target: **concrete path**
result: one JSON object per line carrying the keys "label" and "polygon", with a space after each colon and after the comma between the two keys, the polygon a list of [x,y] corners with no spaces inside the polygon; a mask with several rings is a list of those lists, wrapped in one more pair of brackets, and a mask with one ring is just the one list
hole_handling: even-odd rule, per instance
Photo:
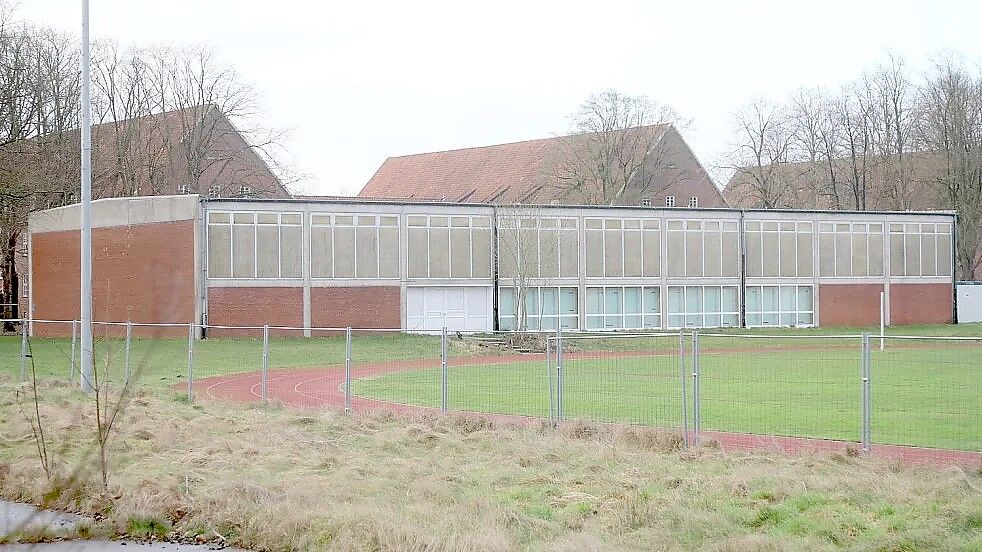
{"label": "concrete path", "polygon": [[[46,530],[54,535],[66,533],[73,530],[80,524],[89,521],[84,517],[72,514],[40,510],[30,505],[0,501],[0,536],[5,536],[14,532],[26,530],[37,531]],[[28,551],[47,552],[103,552],[144,550],[166,552],[201,552],[217,549],[213,546],[203,545],[191,545],[164,543],[144,543],[132,541],[89,541],[78,540],[48,543],[0,545],[0,552],[24,552]],[[230,552],[246,552],[240,549],[225,548]]]}
{"label": "concrete path", "polygon": [[17,531],[48,531],[55,534],[64,533],[75,529],[79,524],[84,522],[85,518],[76,515],[57,512],[39,510],[31,505],[10,502],[0,501],[0,536],[4,536]]}

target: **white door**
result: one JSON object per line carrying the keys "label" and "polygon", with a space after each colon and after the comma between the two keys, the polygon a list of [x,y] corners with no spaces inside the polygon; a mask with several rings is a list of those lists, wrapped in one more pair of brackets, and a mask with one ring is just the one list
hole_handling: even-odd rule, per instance
{"label": "white door", "polygon": [[407,330],[438,334],[444,326],[453,331],[486,331],[491,329],[491,287],[416,287],[407,289]]}

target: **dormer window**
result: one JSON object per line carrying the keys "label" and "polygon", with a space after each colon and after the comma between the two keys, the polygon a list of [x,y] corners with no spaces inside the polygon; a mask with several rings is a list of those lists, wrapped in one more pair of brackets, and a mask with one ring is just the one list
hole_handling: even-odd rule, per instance
{"label": "dormer window", "polygon": [[676,200],[675,196],[671,195],[670,196],[666,196],[665,201],[665,206],[668,207],[675,207],[676,205]]}
{"label": "dormer window", "polygon": [[688,206],[692,208],[694,208],[698,207],[698,197],[694,196],[693,196],[689,198]]}
{"label": "dormer window", "polygon": [[651,205],[651,199],[648,197],[646,197],[641,199],[641,206],[646,207],[650,207]]}
{"label": "dormer window", "polygon": [[243,197],[248,197],[252,195],[253,191],[251,187],[250,186],[242,185],[239,189],[239,195]]}

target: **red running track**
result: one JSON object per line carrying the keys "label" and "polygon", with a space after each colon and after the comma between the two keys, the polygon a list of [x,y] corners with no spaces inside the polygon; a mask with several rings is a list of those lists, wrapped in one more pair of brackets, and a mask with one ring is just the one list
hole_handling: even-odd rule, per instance
{"label": "red running track", "polygon": [[[269,372],[267,386],[269,401],[296,408],[345,407],[345,395],[343,391],[344,372],[341,366],[273,370]],[[715,442],[724,450],[763,450],[790,454],[831,453],[849,454],[860,449],[860,444],[855,442],[795,437],[710,431],[702,430],[699,437],[701,443]],[[913,464],[956,465],[982,468],[982,452],[977,452],[895,445],[873,444],[872,456]],[[252,372],[234,375],[204,378],[193,382],[194,396],[235,402],[252,403],[261,402],[261,372]],[[371,365],[358,364],[355,378],[363,378],[398,371],[440,368],[439,360],[388,361]],[[351,408],[356,411],[387,410],[400,413],[437,412],[437,409],[352,396]],[[450,366],[509,364],[519,362],[545,362],[544,354],[528,354],[516,356],[502,355],[451,359]],[[525,425],[541,421],[533,417],[477,412],[459,412],[463,414],[481,416]],[[612,356],[608,353],[567,353],[567,357],[586,358]],[[652,351],[632,351],[617,354],[621,356],[653,355]],[[187,385],[177,384],[174,389],[185,389]],[[695,441],[694,432],[690,431],[690,440]],[[657,352],[653,354],[674,354]]]}

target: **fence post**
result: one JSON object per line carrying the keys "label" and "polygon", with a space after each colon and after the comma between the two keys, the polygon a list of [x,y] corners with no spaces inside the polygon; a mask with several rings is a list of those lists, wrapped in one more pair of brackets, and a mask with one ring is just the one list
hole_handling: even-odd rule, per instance
{"label": "fence post", "polygon": [[687,402],[687,388],[686,383],[687,377],[685,365],[685,338],[684,329],[680,329],[679,338],[679,364],[681,380],[681,397],[684,446],[688,449],[689,443],[688,413]]}
{"label": "fence post", "polygon": [[129,385],[130,375],[130,357],[131,349],[132,329],[132,325],[131,321],[127,321],[126,325],[125,342],[124,365],[124,386]]}
{"label": "fence post", "polygon": [[78,320],[72,320],[72,330],[71,353],[69,382],[73,382],[74,378],[74,374],[77,368],[76,363],[77,352],[76,348],[77,344],[77,340]]}
{"label": "fence post", "polygon": [[701,417],[700,388],[700,358],[699,335],[697,331],[693,331],[692,338],[692,361],[693,369],[692,373],[693,399],[693,422],[694,444],[698,445],[700,441]]}
{"label": "fence post", "polygon": [[442,327],[441,342],[441,381],[440,408],[442,413],[446,413],[448,405],[448,341],[447,326]]}
{"label": "fence post", "polygon": [[28,326],[26,318],[21,320],[21,344],[20,369],[21,381],[26,381],[27,377],[26,371],[28,354]]}
{"label": "fence post", "polygon": [[886,343],[883,338],[883,334],[885,333],[887,321],[887,312],[886,293],[880,291],[880,348],[881,352],[886,346]]}
{"label": "fence post", "polygon": [[262,361],[261,377],[260,390],[261,398],[264,402],[268,400],[268,364],[269,342],[269,326],[264,324],[263,331],[263,338]]}
{"label": "fence post", "polygon": [[188,347],[187,378],[187,397],[190,403],[194,397],[193,390],[193,373],[194,351],[194,324],[192,321],[188,326]]}
{"label": "fence post", "polygon": [[868,332],[863,332],[861,348],[862,354],[862,385],[861,389],[862,409],[861,440],[861,444],[862,452],[868,456],[871,452],[871,394],[870,390],[871,386],[871,349],[870,336]]}
{"label": "fence post", "polygon": [[549,417],[550,425],[554,428],[556,422],[555,418],[554,391],[554,385],[552,372],[553,368],[551,356],[551,337],[546,333],[545,349],[546,371],[548,383]]}
{"label": "fence post", "polygon": [[556,342],[556,362],[557,384],[556,407],[556,422],[557,424],[563,421],[564,413],[563,397],[564,389],[564,369],[564,360],[561,329],[557,329]]}
{"label": "fence post", "polygon": [[345,399],[344,409],[346,413],[350,412],[352,405],[351,382],[352,345],[351,327],[346,327],[346,334],[345,356],[344,371]]}

